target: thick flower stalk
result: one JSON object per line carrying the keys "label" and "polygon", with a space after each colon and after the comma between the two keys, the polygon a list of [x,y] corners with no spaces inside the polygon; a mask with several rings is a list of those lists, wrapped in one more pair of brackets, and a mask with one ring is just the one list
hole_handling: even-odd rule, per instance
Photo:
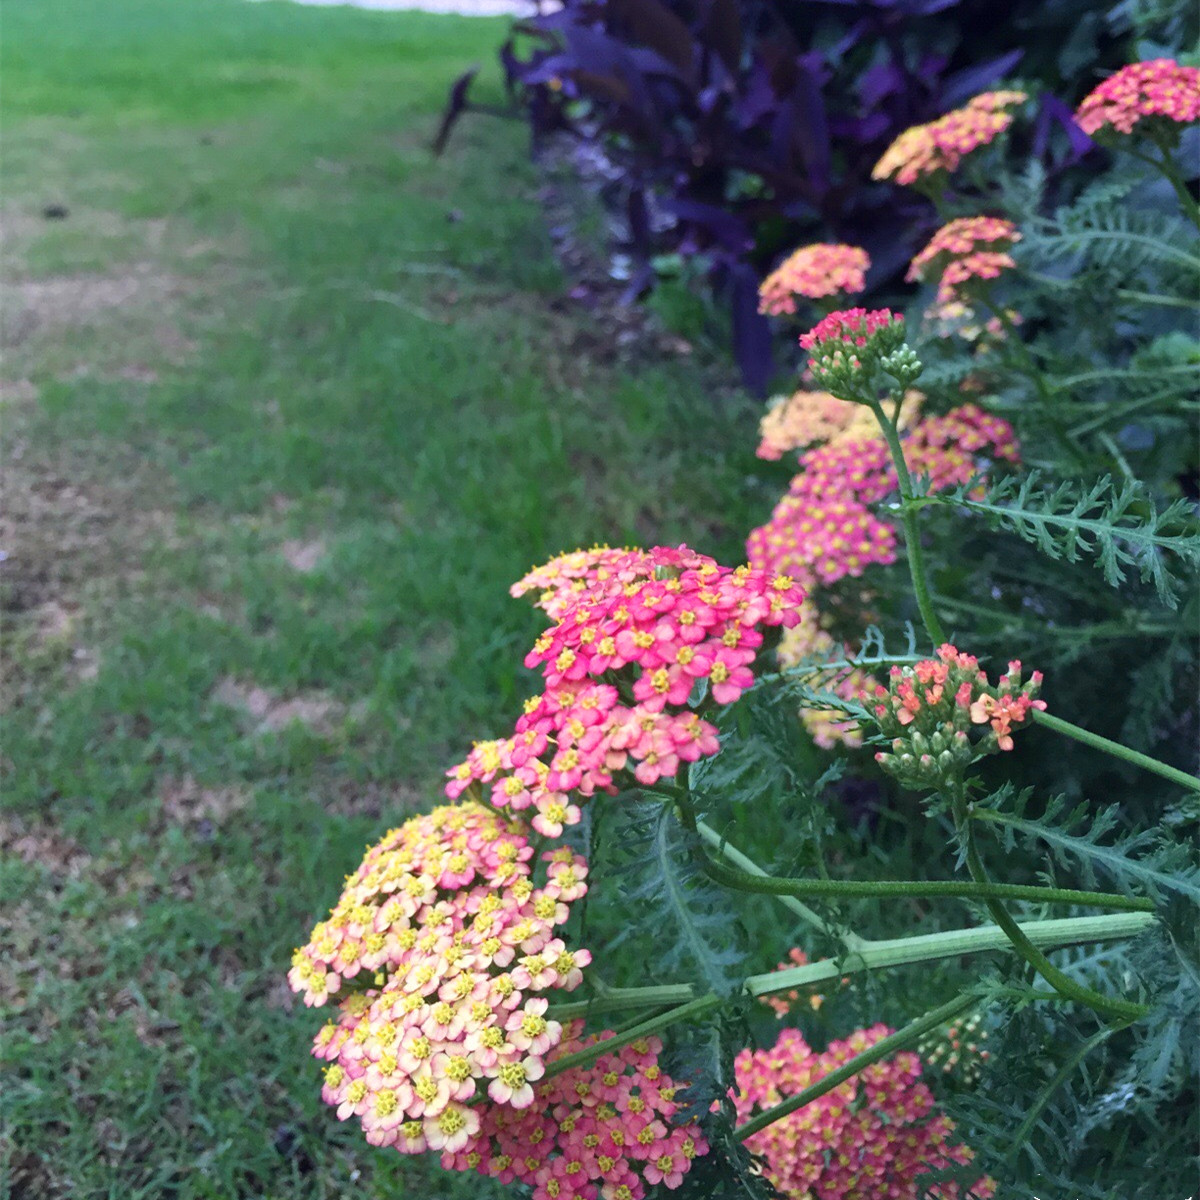
{"label": "thick flower stalk", "polygon": [[533,828],[552,839],[581,818],[577,802],[598,792],[617,793],[621,781],[650,785],[678,774],[682,764],[715,754],[719,748],[716,728],[688,704],[700,687],[716,706],[734,702],[754,683],[753,667],[766,627],[789,627],[799,620],[804,593],[793,578],[748,567],[727,568],[684,547],[614,552],[606,549],[570,555],[539,568],[513,586],[514,595],[539,590],[538,605],[558,618],[525,659],[526,667],[541,667],[546,691],[528,702],[511,739],[477,744],[465,762],[450,770],[446,792],[453,798],[471,788],[487,796],[495,807],[519,811],[534,809]]}
{"label": "thick flower stalk", "polygon": [[544,1075],[546,1057],[563,1039],[562,1026],[547,1017],[547,992],[577,988],[591,956],[586,950],[570,951],[557,932],[586,890],[587,863],[567,848],[544,854],[545,882],[534,885],[534,854],[527,827],[477,803],[439,808],[388,833],[363,859],[328,918],[315,927],[309,943],[295,953],[288,983],[314,1006],[341,994],[338,1016],[319,1031],[312,1053],[328,1064],[322,1096],[343,1119],[358,1118],[370,1142],[413,1154],[429,1149],[455,1153],[479,1133],[482,1109],[469,1103],[485,1095],[494,1105],[516,1110],[534,1103],[533,1084]]}
{"label": "thick flower stalk", "polygon": [[1008,252],[1021,236],[1015,225],[1008,220],[992,217],[971,217],[952,220],[936,232],[924,249],[913,259],[906,276],[909,281],[938,278],[937,303],[942,306],[968,302],[977,283],[992,281],[1016,265]]}
{"label": "thick flower stalk", "polygon": [[996,91],[979,95],[965,106],[928,123],[912,127],[902,132],[886,150],[871,172],[875,180],[889,180],[904,186],[922,186],[928,189],[937,188],[943,178],[956,170],[965,156],[992,142],[1009,127],[1013,119],[1010,111],[1028,98],[1023,91]]}
{"label": "thick flower stalk", "polygon": [[[532,1200],[642,1200],[650,1187],[659,1184],[670,1190],[679,1186],[695,1159],[708,1153],[708,1146],[696,1124],[674,1125],[682,1089],[659,1065],[662,1043],[653,1036],[615,1047],[589,1064],[557,1073],[534,1085],[534,1102],[518,1110],[497,1104],[483,1107],[477,1134],[465,1144],[442,1153],[442,1166],[460,1170],[473,1170],[506,1183],[517,1182],[532,1188]],[[558,1054],[575,1053],[614,1038],[611,1030],[584,1039],[580,1021],[570,1023]]]}
{"label": "thick flower stalk", "polygon": [[794,314],[797,308],[796,297],[802,297],[811,300],[856,295],[865,290],[865,273],[870,267],[870,259],[866,251],[860,247],[843,244],[816,243],[799,248],[789,256],[764,279],[759,289],[759,312],[768,315]]}
{"label": "thick flower stalk", "polygon": [[1200,68],[1181,66],[1173,59],[1162,58],[1130,65],[1113,74],[1084,98],[1075,113],[1076,122],[1089,136],[1128,135],[1138,131],[1175,137],[1180,127],[1200,120]]}
{"label": "thick flower stalk", "polygon": [[[1029,720],[1033,711],[1046,709],[1045,702],[1037,698],[1043,676],[1035,670],[1027,681],[1022,679],[1021,662],[1014,660],[996,685],[991,685],[976,658],[946,644],[938,648],[937,656],[907,667],[893,667],[887,688],[878,684],[873,712],[882,734],[892,740],[891,750],[875,755],[882,768],[909,787],[958,791],[966,769],[980,757],[1014,749],[1013,732]],[[971,736],[983,731],[982,738]]]}
{"label": "thick flower stalk", "polygon": [[[936,1109],[933,1095],[921,1079],[921,1061],[915,1053],[903,1052],[865,1067],[859,1074],[747,1137],[746,1146],[765,1160],[767,1176],[783,1195],[821,1200],[914,1200],[926,1194],[946,1200],[963,1195],[954,1184],[933,1185],[927,1193],[921,1177],[949,1167],[971,1162],[972,1150],[954,1140],[954,1124]],[[783,1029],[771,1050],[741,1052],[735,1061],[737,1115],[743,1122],[814,1084],[892,1032],[879,1024],[832,1044],[821,1054],[813,1052],[797,1029]],[[972,1195],[981,1199],[995,1194],[993,1182],[982,1178],[972,1187]]]}

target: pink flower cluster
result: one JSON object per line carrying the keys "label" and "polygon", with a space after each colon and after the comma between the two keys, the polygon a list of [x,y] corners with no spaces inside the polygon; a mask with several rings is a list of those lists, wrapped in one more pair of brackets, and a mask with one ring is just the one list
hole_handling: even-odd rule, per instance
{"label": "pink flower cluster", "polygon": [[[516,1181],[532,1188],[532,1200],[642,1200],[649,1186],[660,1184],[669,1191],[678,1187],[695,1159],[709,1151],[697,1125],[672,1127],[681,1088],[659,1067],[660,1041],[650,1037],[613,1050],[586,1066],[567,1070],[537,1084],[534,1103],[519,1110],[498,1105],[484,1107],[478,1134],[467,1144],[442,1154],[443,1167],[472,1170],[507,1183]],[[569,1054],[613,1037],[611,1031],[583,1039],[582,1022],[573,1022],[557,1053]]]}
{"label": "pink flower cluster", "polygon": [[[916,1054],[905,1052],[869,1066],[848,1081],[747,1138],[746,1147],[766,1160],[768,1178],[784,1195],[822,1200],[914,1200],[926,1194],[947,1200],[961,1195],[956,1184],[935,1185],[925,1193],[921,1176],[972,1160],[972,1150],[953,1141],[954,1125],[944,1114],[936,1114],[933,1095],[921,1079],[921,1062]],[[743,1051],[735,1061],[737,1113],[742,1121],[815,1083],[892,1032],[878,1024],[815,1054],[796,1029],[784,1029],[771,1050]],[[994,1182],[983,1178],[973,1185],[973,1195],[982,1198],[994,1195]]]}
{"label": "pink flower cluster", "polygon": [[1086,134],[1108,133],[1131,134],[1142,121],[1169,127],[1200,121],[1200,68],[1181,66],[1174,60],[1163,58],[1130,65],[1116,72],[1085,97],[1075,113],[1076,122]]}
{"label": "pink flower cluster", "polygon": [[556,931],[568,918],[572,904],[586,893],[587,863],[567,848],[543,855],[547,874],[540,888],[533,883],[533,853],[526,828],[481,805],[464,803],[411,819],[370,849],[328,918],[314,928],[309,943],[295,953],[288,983],[314,1006],[345,989],[337,1017],[320,1030],[312,1053],[328,1063],[322,1098],[337,1109],[339,1119],[358,1118],[371,1143],[414,1154],[429,1149],[455,1153],[479,1134],[482,1109],[469,1104],[483,1088],[494,1105],[521,1110],[534,1102],[532,1083],[544,1075],[546,1055],[562,1040],[562,1026],[546,1017],[548,1002],[540,993],[577,988],[591,954],[569,950]]}
{"label": "pink flower cluster", "polygon": [[1013,116],[1008,110],[1024,102],[1028,95],[1019,91],[997,91],[978,95],[963,108],[951,112],[929,123],[912,127],[902,132],[888,148],[874,167],[872,177],[878,180],[891,180],[903,186],[925,182],[943,172],[951,173],[957,169],[963,157],[975,150],[989,144],[1010,126]]}
{"label": "pink flower cluster", "polygon": [[771,315],[791,314],[796,312],[796,295],[812,299],[859,293],[865,290],[865,272],[870,268],[870,260],[866,251],[860,247],[843,244],[818,243],[805,246],[795,251],[765,278],[759,289],[761,313]]}
{"label": "pink flower cluster", "polygon": [[[886,443],[880,435],[856,440],[841,439],[809,451],[800,457],[801,470],[765,525],[753,530],[747,544],[749,563],[764,570],[793,573],[810,587],[813,582],[829,585],[847,576],[858,577],[870,564],[889,564],[896,560],[897,537],[894,528],[875,517],[868,507],[895,492],[898,484]],[[905,458],[912,474],[928,477],[933,488],[939,490],[968,482],[979,470],[981,456],[1017,461],[1017,446],[1011,425],[968,403],[941,417],[926,418],[915,425],[904,441]]]}
{"label": "pink flower cluster", "polygon": [[823,350],[841,350],[848,347],[862,348],[867,346],[872,336],[882,330],[903,326],[903,317],[887,309],[871,310],[854,308],[830,313],[799,339],[802,348],[813,353]]}
{"label": "pink flower cluster", "polygon": [[469,788],[486,788],[494,806],[518,811],[536,809],[531,825],[546,837],[557,837],[581,815],[572,797],[586,798],[598,791],[616,793],[615,775],[628,770],[645,787],[677,773],[681,765],[718,752],[717,729],[687,706],[694,689],[702,680],[717,705],[735,702],[755,681],[751,668],[763,639],[761,627],[793,625],[798,619],[804,593],[789,576],[745,567],[729,569],[683,546],[675,549],[588,552],[588,567],[574,554],[538,569],[513,586],[516,594],[542,588],[538,604],[556,614],[556,623],[537,640],[524,665],[542,668],[546,691],[528,702],[511,739],[477,744],[465,761],[448,772],[447,794],[453,799]]}
{"label": "pink flower cluster", "polygon": [[1002,218],[986,217],[953,219],[936,232],[926,247],[913,259],[906,277],[910,281],[927,278],[932,272],[939,275],[938,305],[965,301],[966,289],[973,280],[990,280],[1016,265],[1008,250],[1022,237],[1013,223]]}

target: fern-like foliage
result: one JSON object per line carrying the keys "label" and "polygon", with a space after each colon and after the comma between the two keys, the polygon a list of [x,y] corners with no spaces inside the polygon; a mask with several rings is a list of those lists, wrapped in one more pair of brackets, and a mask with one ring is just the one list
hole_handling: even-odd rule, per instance
{"label": "fern-like foliage", "polygon": [[1072,207],[1058,210],[1054,225],[1031,235],[1025,251],[1028,255],[1036,254],[1041,262],[1065,260],[1076,273],[1089,266],[1115,270],[1126,276],[1149,267],[1173,267],[1194,272],[1200,270],[1200,261],[1191,250],[1191,241],[1182,220],[1118,202],[1121,198],[1111,191],[1094,193]]}
{"label": "fern-like foliage", "polygon": [[1018,842],[1045,844],[1056,862],[1080,876],[1086,887],[1095,888],[1114,883],[1128,894],[1143,894],[1163,903],[1170,894],[1179,896],[1200,905],[1200,864],[1195,845],[1180,840],[1165,828],[1128,832],[1123,829],[1120,806],[1114,805],[1097,810],[1093,804],[1083,803],[1070,810],[1064,797],[1052,798],[1039,820],[1027,816],[1032,793],[1005,786],[979,805],[989,824],[1001,828],[1007,850],[1015,849]]}
{"label": "fern-like foliage", "polygon": [[[680,825],[668,804],[657,802],[637,803],[631,799],[622,804],[623,818],[619,828],[609,830],[607,836],[616,857],[622,883],[625,911],[638,914],[613,945],[653,929],[652,961],[667,971],[680,971],[687,978],[699,978],[712,991],[728,997],[738,992],[744,979],[745,933],[730,911],[726,894],[702,872],[703,845]],[[650,946],[641,951],[648,958]]]}
{"label": "fern-like foliage", "polygon": [[980,498],[976,484],[925,497],[927,503],[953,505],[984,516],[992,526],[1010,530],[1051,558],[1074,562],[1091,557],[1109,585],[1117,587],[1126,581],[1128,569],[1135,570],[1145,582],[1152,582],[1160,599],[1171,608],[1178,607],[1179,576],[1200,564],[1200,527],[1192,504],[1180,499],[1159,512],[1144,488],[1133,480],[1116,481],[1108,475],[1088,486],[1067,480],[1053,487],[1043,487],[1039,473],[1033,472],[1021,479],[1011,476],[1000,479]]}

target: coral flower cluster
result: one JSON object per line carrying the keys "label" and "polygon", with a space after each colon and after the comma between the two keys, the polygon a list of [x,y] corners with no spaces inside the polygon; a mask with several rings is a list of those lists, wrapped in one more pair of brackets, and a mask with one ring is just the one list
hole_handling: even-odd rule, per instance
{"label": "coral flower cluster", "polygon": [[[990,684],[977,659],[947,643],[938,648],[935,658],[891,670],[887,688],[878,684],[873,712],[882,733],[892,739],[891,751],[875,755],[883,769],[913,788],[942,786],[960,780],[967,766],[984,755],[1013,749],[1013,730],[1028,721],[1033,710],[1046,710],[1045,702],[1037,698],[1043,675],[1036,670],[1024,681],[1020,661],[1012,661],[996,685]],[[981,727],[987,730],[982,739],[972,740],[971,730]]]}
{"label": "coral flower cluster", "polygon": [[[765,570],[791,573],[808,583],[831,584],[847,576],[859,577],[869,565],[895,562],[898,538],[893,527],[877,518],[868,508],[897,490],[897,478],[886,443],[881,436],[835,440],[800,456],[801,470],[765,525],[753,530],[747,544],[750,564]],[[928,477],[932,489],[939,490],[969,482],[988,460],[1018,460],[1013,427],[970,403],[939,417],[926,418],[915,425],[903,442],[906,463],[914,475]]]}
{"label": "coral flower cluster", "polygon": [[938,276],[937,304],[944,305],[967,301],[972,281],[993,279],[1016,265],[1008,251],[1022,237],[1013,223],[1002,218],[986,217],[953,219],[936,232],[926,247],[913,259],[906,277],[910,281]]}
{"label": "coral flower cluster", "polygon": [[866,251],[860,247],[843,244],[818,243],[805,246],[795,251],[767,276],[759,288],[760,312],[769,316],[796,313],[796,297],[819,299],[834,296],[858,294],[865,290],[865,272],[870,268],[870,260]]}
{"label": "coral flower cluster", "polygon": [[327,1064],[323,1096],[343,1120],[358,1118],[370,1142],[413,1154],[429,1149],[455,1153],[479,1134],[482,1108],[468,1103],[484,1094],[496,1105],[517,1111],[534,1103],[533,1083],[544,1075],[546,1055],[562,1040],[562,1026],[547,1017],[547,992],[577,988],[590,957],[586,950],[570,951],[556,931],[568,918],[572,904],[586,893],[587,863],[567,848],[544,854],[545,881],[535,887],[533,853],[527,828],[479,804],[443,806],[388,833],[366,856],[328,918],[314,927],[309,943],[295,953],[288,983],[314,1006],[341,992],[338,1016],[319,1031],[312,1053]]}
{"label": "coral flower cluster", "polygon": [[804,596],[795,579],[744,566],[732,570],[686,548],[618,551],[603,549],[568,555],[536,570],[513,586],[514,595],[539,591],[538,604],[556,616],[556,623],[538,639],[524,664],[541,668],[546,690],[527,704],[511,738],[477,744],[464,762],[450,771],[446,791],[453,799],[470,788],[487,795],[494,806],[515,811],[534,809],[533,828],[551,838],[581,818],[577,799],[618,790],[615,777],[626,771],[645,787],[677,773],[681,765],[718,752],[717,729],[688,705],[698,688],[718,706],[736,701],[754,682],[753,666],[766,627],[795,625]]}
{"label": "coral flower cluster", "polygon": [[1181,66],[1174,60],[1163,58],[1130,65],[1116,72],[1085,97],[1075,113],[1076,122],[1088,135],[1133,133],[1139,126],[1166,131],[1200,120],[1200,68]]}
{"label": "coral flower cluster", "polygon": [[[762,459],[776,461],[789,451],[803,449],[817,443],[872,436],[879,429],[874,416],[865,406],[839,399],[827,392],[801,390],[788,397],[778,397],[773,400],[760,422],[760,444],[755,454]],[[918,415],[922,398],[917,392],[908,392],[897,412],[889,401],[884,403],[885,410],[903,431],[910,428]]]}
{"label": "coral flower cluster", "polygon": [[[473,1170],[506,1183],[517,1182],[532,1188],[532,1200],[640,1200],[654,1184],[677,1189],[696,1158],[708,1153],[708,1146],[696,1124],[673,1125],[682,1089],[659,1065],[661,1042],[649,1037],[612,1050],[586,1066],[569,1069],[538,1082],[533,1103],[519,1110],[499,1105],[485,1106],[477,1136],[456,1150],[443,1152],[442,1165],[454,1169]],[[572,1022],[558,1051],[560,1055],[575,1052],[613,1037],[609,1031],[582,1040],[582,1022]]]}
{"label": "coral flower cluster", "polygon": [[[752,1135],[745,1144],[765,1160],[767,1177],[783,1195],[818,1200],[915,1200],[926,1195],[946,1200],[963,1195],[954,1183],[928,1184],[921,1177],[972,1161],[971,1149],[954,1141],[954,1125],[946,1115],[934,1113],[934,1096],[921,1080],[921,1061],[915,1053],[903,1053],[871,1065],[846,1082]],[[823,1053],[815,1054],[796,1029],[784,1029],[771,1050],[743,1051],[735,1061],[738,1118],[743,1121],[816,1083],[892,1032],[886,1026],[878,1025],[831,1044]],[[971,1186],[971,1195],[981,1199],[994,1195],[994,1183],[982,1178]]]}
{"label": "coral flower cluster", "polygon": [[890,180],[903,186],[926,183],[945,173],[953,173],[966,155],[992,142],[1010,126],[1013,117],[1010,110],[1028,99],[1024,92],[1010,90],[985,93],[976,97],[963,108],[951,112],[929,123],[912,127],[902,132],[883,154],[872,171],[872,177],[878,180]]}

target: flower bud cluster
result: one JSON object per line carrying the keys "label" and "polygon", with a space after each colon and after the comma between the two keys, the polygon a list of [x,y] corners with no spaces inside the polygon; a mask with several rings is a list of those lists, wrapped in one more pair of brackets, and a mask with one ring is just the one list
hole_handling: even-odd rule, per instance
{"label": "flower bud cluster", "polygon": [[1130,134],[1140,127],[1171,135],[1177,133],[1179,126],[1200,120],[1200,68],[1181,66],[1174,60],[1163,58],[1133,64],[1116,72],[1085,97],[1075,113],[1076,122],[1084,132],[1092,136],[1110,134]]}
{"label": "flower bud cluster", "polygon": [[984,1065],[990,1057],[990,1052],[982,1047],[990,1037],[979,1014],[973,1014],[965,1019],[950,1024],[932,1032],[918,1043],[917,1052],[927,1067],[941,1070],[943,1076],[964,1087],[972,1087],[981,1077]]}
{"label": "flower bud cluster", "polygon": [[[589,1065],[567,1070],[538,1082],[533,1103],[519,1110],[498,1105],[484,1107],[478,1133],[468,1144],[442,1154],[443,1167],[475,1171],[506,1183],[517,1182],[532,1188],[532,1200],[641,1200],[655,1184],[670,1190],[678,1187],[695,1159],[709,1151],[697,1125],[672,1126],[683,1088],[663,1072],[658,1060],[662,1047],[659,1039],[647,1037],[602,1055]],[[570,1024],[557,1055],[573,1053],[613,1037],[611,1030],[583,1039],[581,1021]]]}
{"label": "flower bud cluster", "polygon": [[796,310],[796,296],[813,299],[861,293],[865,288],[865,273],[870,267],[870,258],[863,248],[851,245],[817,243],[798,248],[765,278],[759,289],[760,302],[759,312],[768,315],[793,314]]}
{"label": "flower bud cluster", "polygon": [[[915,1053],[905,1052],[873,1064],[816,1100],[763,1128],[745,1141],[748,1149],[765,1159],[767,1176],[783,1195],[824,1200],[864,1200],[886,1197],[890,1200],[915,1200],[926,1195],[947,1200],[963,1195],[954,1183],[933,1184],[927,1192],[922,1176],[973,1160],[972,1150],[953,1140],[954,1124],[947,1116],[935,1112],[934,1096],[921,1080],[921,1061]],[[891,1033],[885,1025],[875,1025],[815,1054],[796,1029],[783,1029],[772,1049],[742,1052],[735,1061],[737,1117],[743,1121],[814,1084]],[[970,1195],[982,1199],[994,1195],[995,1184],[985,1177],[973,1185]]]}
{"label": "flower bud cluster", "polygon": [[872,171],[872,179],[892,181],[903,186],[918,185],[932,186],[943,176],[954,172],[966,155],[994,141],[1013,121],[1009,110],[1028,99],[1024,92],[1010,90],[984,93],[976,97],[965,106],[928,123],[911,127],[902,132],[886,150]]}
{"label": "flower bud cluster", "polygon": [[[874,713],[881,732],[892,740],[891,750],[875,755],[882,768],[910,788],[937,788],[960,783],[967,768],[980,757],[1013,748],[1012,730],[1027,721],[1032,710],[1045,710],[1045,702],[1036,698],[1042,681],[1041,672],[1034,671],[1027,681],[1023,681],[1020,661],[1012,661],[996,685],[991,685],[976,659],[947,643],[939,648],[936,657],[911,666],[891,668],[888,687],[877,685]],[[987,727],[982,739],[970,735],[983,725]]]}
{"label": "flower bud cluster", "polygon": [[893,354],[904,344],[904,319],[888,309],[870,310],[855,308],[831,313],[799,339],[801,347],[809,353],[811,374],[818,384],[840,398],[849,401],[861,400],[863,387],[869,384],[875,368],[882,359]]}
{"label": "flower bud cluster", "polygon": [[685,547],[617,552],[605,549],[564,557],[534,571],[513,587],[517,595],[540,588],[539,605],[557,615],[555,624],[537,640],[524,665],[541,668],[546,690],[528,702],[511,738],[477,744],[463,763],[448,772],[447,794],[453,799],[469,788],[486,791],[493,805],[517,811],[533,808],[532,826],[546,837],[556,837],[581,818],[576,798],[619,791],[618,778],[626,771],[644,787],[677,774],[682,764],[715,754],[719,748],[716,728],[688,704],[699,687],[719,706],[734,702],[755,682],[752,667],[763,640],[763,627],[795,625],[805,593],[790,576],[746,567],[730,569]]}
{"label": "flower bud cluster", "polygon": [[544,1075],[546,1055],[562,1040],[562,1026],[547,1017],[545,992],[577,988],[591,956],[586,950],[571,951],[555,931],[567,921],[572,904],[586,893],[587,863],[567,847],[544,855],[545,883],[535,887],[528,828],[481,805],[464,803],[410,819],[369,851],[328,918],[315,927],[309,943],[295,953],[288,983],[314,1006],[341,992],[338,1016],[317,1034],[313,1054],[328,1063],[322,1095],[342,1119],[358,1118],[370,1142],[415,1154],[429,1148],[454,1153],[479,1133],[482,1110],[467,1103],[485,1091],[494,1105],[517,1111],[534,1103],[533,1083]]}

